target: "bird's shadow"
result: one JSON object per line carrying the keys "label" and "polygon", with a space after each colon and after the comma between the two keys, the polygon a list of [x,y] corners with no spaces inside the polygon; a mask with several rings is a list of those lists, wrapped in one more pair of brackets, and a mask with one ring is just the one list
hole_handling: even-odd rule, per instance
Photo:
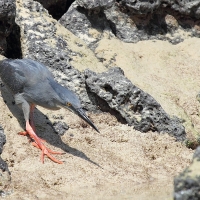
{"label": "bird's shadow", "polygon": [[[89,158],[82,152],[75,148],[73,148],[64,143],[59,135],[57,134],[56,133],[50,120],[41,112],[37,109],[35,109],[34,114],[34,115],[38,117],[33,118],[36,125],[36,129],[37,135],[43,139],[48,143],[63,150],[65,152],[81,158],[86,160],[95,165],[101,168],[102,168],[100,165],[93,161]],[[16,105],[15,105],[13,96],[5,86],[2,86],[1,89],[1,93],[4,100],[4,101],[11,112],[18,121],[20,125],[24,130],[25,127],[25,122],[23,113],[21,109]],[[37,126],[39,123],[42,127],[44,131],[37,132]],[[42,122],[43,120],[43,124],[42,125],[40,120],[43,118]]]}

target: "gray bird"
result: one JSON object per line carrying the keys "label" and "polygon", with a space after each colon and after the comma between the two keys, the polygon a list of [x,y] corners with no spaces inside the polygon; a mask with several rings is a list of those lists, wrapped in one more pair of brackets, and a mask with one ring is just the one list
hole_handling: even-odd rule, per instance
{"label": "gray bird", "polygon": [[14,95],[15,103],[22,108],[24,116],[26,123],[26,131],[21,133],[23,135],[29,135],[34,141],[34,146],[42,150],[41,158],[44,163],[44,155],[47,155],[53,161],[61,164],[62,162],[53,157],[51,154],[62,154],[59,152],[54,152],[49,149],[44,145],[44,141],[36,135],[35,128],[33,121],[33,111],[36,105],[37,105],[53,110],[57,110],[63,107],[69,110],[77,115],[87,122],[88,124],[98,132],[98,130],[92,122],[87,116],[81,107],[79,99],[75,93],[64,87],[55,81],[52,74],[45,66],[38,62],[30,59],[7,59],[0,62],[0,76],[3,82],[9,89],[12,93]]}

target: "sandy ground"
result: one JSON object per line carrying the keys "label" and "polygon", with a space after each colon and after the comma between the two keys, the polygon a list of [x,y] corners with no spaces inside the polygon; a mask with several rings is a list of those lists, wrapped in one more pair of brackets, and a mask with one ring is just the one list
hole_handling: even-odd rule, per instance
{"label": "sandy ground", "polygon": [[[38,107],[35,113],[35,122],[38,135],[46,141],[47,146],[54,150],[65,152],[65,154],[54,156],[64,162],[64,164],[57,164],[46,158],[44,165],[40,161],[40,151],[29,144],[29,138],[16,134],[24,129],[23,113],[12,102],[12,97],[7,95],[3,87],[2,92],[4,99],[0,96],[0,105],[1,109],[0,122],[5,130],[7,141],[2,156],[7,162],[12,175],[12,183],[10,187],[13,192],[5,199],[28,199],[32,200],[37,199],[104,199],[167,200],[172,199],[173,189],[173,178],[186,167],[190,164],[194,150],[186,148],[184,144],[175,142],[173,138],[165,134],[161,135],[157,133],[141,133],[126,125],[122,125],[112,116],[106,113],[102,114],[88,114],[102,133],[96,133],[80,119],[73,114],[63,109],[56,111],[51,111]],[[127,44],[119,42],[121,50],[114,48],[116,53],[113,65],[116,64],[124,69],[126,75],[139,87],[152,95],[164,108],[170,115],[174,114],[184,119],[188,119],[187,133],[192,132],[191,123],[197,132],[199,125],[198,118],[199,109],[195,97],[200,86],[198,82],[199,74],[199,43],[197,38],[196,42],[189,40],[184,43],[175,46],[166,42],[156,41],[141,42],[137,44]],[[51,123],[58,120],[64,121],[71,127],[61,138],[54,132]],[[113,53],[113,44],[118,45],[117,41],[107,41],[108,52],[103,51],[102,45],[106,41],[101,41],[97,50],[100,56],[105,57]],[[65,119],[60,119],[63,115]]]}
{"label": "sandy ground", "polygon": [[[22,130],[16,118],[11,115],[7,107],[4,106],[3,119],[1,115],[0,123],[6,124],[4,128],[7,138],[7,142],[2,157],[8,162],[10,170],[12,174],[12,182],[13,194],[7,199],[64,199],[95,199],[148,199],[159,199],[168,199],[172,194],[172,186],[173,176],[179,173],[183,168],[189,164],[192,156],[192,152],[181,144],[173,141],[175,140],[167,135],[159,135],[156,133],[141,133],[125,125],[121,125],[114,117],[108,114],[94,115],[89,115],[93,120],[99,129],[101,133],[99,134],[95,132],[77,117],[64,110],[53,112],[42,109],[36,111],[36,126],[38,131],[38,135],[46,140],[48,146],[57,151],[63,151],[67,154],[55,156],[64,162],[64,164],[59,165],[46,158],[44,165],[40,161],[40,151],[30,145],[27,138],[16,134]],[[59,117],[65,115],[65,120],[71,128],[61,137],[55,134],[48,122],[45,115],[51,118],[55,115]]]}

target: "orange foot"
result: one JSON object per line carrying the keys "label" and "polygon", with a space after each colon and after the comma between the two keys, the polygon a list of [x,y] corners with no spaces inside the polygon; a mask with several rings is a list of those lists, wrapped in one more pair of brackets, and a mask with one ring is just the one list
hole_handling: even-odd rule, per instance
{"label": "orange foot", "polygon": [[41,140],[41,145],[37,144],[37,142],[32,142],[32,145],[36,147],[37,148],[42,150],[41,156],[41,160],[43,164],[44,162],[44,155],[46,155],[53,161],[60,164],[63,164],[63,162],[58,160],[51,155],[52,154],[64,154],[61,152],[56,152],[51,150],[45,146],[42,142]]}
{"label": "orange foot", "polygon": [[48,157],[53,161],[57,163],[62,164],[63,162],[58,160],[51,155],[52,154],[64,154],[61,152],[55,152],[46,147],[43,143],[46,141],[38,137],[32,129],[29,129],[29,131],[25,131],[18,133],[21,135],[25,135],[23,136],[29,135],[32,140],[33,138],[34,142],[32,142],[32,145],[42,150],[41,156],[41,160],[43,164],[44,162],[44,155],[48,155],[46,156]]}

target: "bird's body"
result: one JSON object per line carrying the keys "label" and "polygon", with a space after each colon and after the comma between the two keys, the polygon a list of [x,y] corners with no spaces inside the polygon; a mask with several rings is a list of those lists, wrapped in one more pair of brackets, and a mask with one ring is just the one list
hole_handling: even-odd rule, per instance
{"label": "bird's body", "polygon": [[[13,94],[15,99],[16,104],[22,107],[22,108],[26,122],[26,130],[31,137],[35,134],[32,113],[34,109],[35,105],[39,105],[48,109],[56,110],[64,107],[68,109],[76,114],[82,118],[88,123],[97,131],[98,131],[94,125],[85,114],[83,110],[81,109],[81,105],[79,100],[75,93],[64,87],[55,81],[52,74],[45,66],[38,62],[30,59],[7,59],[0,62],[0,76],[5,85],[6,85]],[[37,146],[43,150],[43,144],[41,141],[35,141]],[[49,153],[56,153],[51,151],[49,149]],[[47,152],[46,155],[52,159]],[[30,125],[29,122],[29,114],[30,116]],[[32,139],[37,140],[36,137]],[[42,144],[37,144],[41,142]]]}
{"label": "bird's body", "polygon": [[24,98],[28,103],[32,103],[49,109],[56,110],[61,108],[61,104],[65,104],[64,99],[63,101],[61,97],[62,93],[62,90],[66,90],[70,93],[71,91],[57,83],[54,79],[52,73],[43,65],[35,61],[28,59],[18,60],[20,59],[12,60],[8,59],[1,62],[0,67],[0,75],[2,80],[5,84],[11,91],[15,95],[21,95],[21,98]]}

